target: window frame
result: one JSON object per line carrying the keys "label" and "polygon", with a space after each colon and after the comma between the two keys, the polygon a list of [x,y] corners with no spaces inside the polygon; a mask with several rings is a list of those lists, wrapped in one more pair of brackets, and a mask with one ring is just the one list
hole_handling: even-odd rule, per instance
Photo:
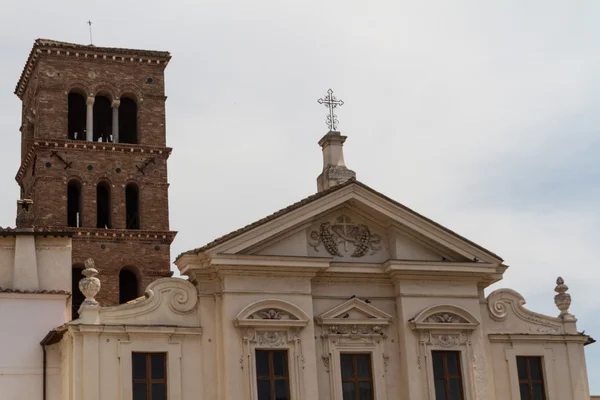
{"label": "window frame", "polygon": [[[450,386],[450,381],[453,379],[458,379],[460,386],[460,400],[464,400],[465,396],[464,384],[464,380],[462,371],[463,369],[463,365],[461,361],[461,356],[460,351],[454,350],[432,350],[432,362],[434,373],[434,392],[435,390],[435,381],[440,379],[435,377],[435,372],[434,353],[440,353],[442,356],[442,360],[443,376],[445,396],[447,398],[451,397]],[[450,375],[448,369],[448,364],[447,355],[450,353],[455,353],[457,358],[457,364],[458,375]],[[437,392],[436,397],[437,399]]]}
{"label": "window frame", "polygon": [[[264,349],[260,348],[255,348],[255,360],[257,389],[258,392],[258,383],[262,380],[267,380],[270,385],[270,400],[276,400],[275,382],[283,380],[287,381],[287,396],[288,400],[291,400],[290,378],[289,351],[286,349],[276,349],[268,348]],[[274,359],[273,355],[276,353],[285,353],[285,374],[283,377],[275,376]],[[258,360],[257,352],[265,352],[268,356],[268,369],[269,375],[265,377],[258,374],[258,367],[256,363]]]}
{"label": "window frame", "polygon": [[[528,385],[530,398],[533,400],[535,400],[534,395],[533,389],[534,383],[541,384],[543,390],[542,393],[542,398],[539,400],[547,400],[548,398],[546,391],[545,377],[544,368],[544,356],[520,355],[516,355],[515,360],[517,364],[517,374],[519,389],[519,395],[522,400],[522,396],[520,394],[520,386],[524,383]],[[539,361],[539,366],[541,379],[533,381],[531,374],[530,360],[535,359]],[[525,360],[526,366],[526,373],[527,377],[524,379],[519,378],[518,363],[520,358]]]}
{"label": "window frame", "polygon": [[[132,368],[132,394],[133,392],[133,388],[136,383],[141,383],[146,385],[146,400],[157,400],[152,398],[152,385],[156,383],[162,383],[165,387],[165,395],[164,400],[168,400],[169,397],[168,392],[168,356],[166,352],[131,352]],[[134,377],[133,370],[133,357],[136,355],[143,355],[146,359],[146,377],[143,379]],[[151,360],[153,355],[163,355],[164,371],[164,378],[158,379],[153,379],[152,376]]]}
{"label": "window frame", "polygon": [[544,378],[544,387],[546,400],[557,400],[555,387],[556,375],[554,372],[553,364],[555,356],[553,348],[549,346],[530,345],[530,343],[515,341],[511,347],[505,349],[505,358],[507,362],[511,393],[511,400],[521,400],[517,364],[517,356],[534,356],[541,357],[542,361],[542,371]]}
{"label": "window frame", "polygon": [[[342,397],[343,395],[343,384],[346,382],[351,382],[354,384],[355,392],[355,400],[359,400],[360,395],[359,388],[360,390],[359,383],[362,382],[370,382],[371,386],[371,400],[375,400],[375,385],[373,377],[373,361],[371,353],[341,352],[340,355],[340,367],[342,387]],[[362,378],[358,377],[358,369],[357,356],[364,355],[368,356],[369,360],[369,378]],[[352,379],[344,378],[343,364],[341,361],[342,356],[352,356],[352,373],[353,377]]]}

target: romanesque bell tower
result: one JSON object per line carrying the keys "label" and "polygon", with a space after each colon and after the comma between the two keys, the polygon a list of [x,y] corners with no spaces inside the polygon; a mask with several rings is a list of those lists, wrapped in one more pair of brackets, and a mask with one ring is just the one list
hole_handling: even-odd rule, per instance
{"label": "romanesque bell tower", "polygon": [[[21,164],[16,177],[21,189],[21,198],[33,200],[33,224],[36,229],[61,229],[73,232],[73,277],[76,285],[84,260],[93,257],[100,272],[102,291],[97,299],[104,306],[126,302],[142,294],[145,287],[153,280],[170,275],[170,245],[176,233],[169,230],[167,160],[172,150],[166,146],[164,71],[170,59],[169,52],[97,47],[37,39],[14,92],[22,101],[22,135]],[[79,290],[74,285],[73,294],[74,310],[81,300]]]}

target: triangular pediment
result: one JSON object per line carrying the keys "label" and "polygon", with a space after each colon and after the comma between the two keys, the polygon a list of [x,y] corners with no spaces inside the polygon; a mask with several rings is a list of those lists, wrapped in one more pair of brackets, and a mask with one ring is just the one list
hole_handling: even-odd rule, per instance
{"label": "triangular pediment", "polygon": [[182,256],[204,253],[208,255],[221,254],[310,257],[329,257],[336,261],[366,263],[381,263],[387,260],[472,262],[477,261],[498,265],[502,262],[501,258],[438,224],[356,181],[352,181],[310,197],[257,222],[214,241],[203,247],[183,254]]}
{"label": "triangular pediment", "polygon": [[392,316],[377,308],[355,297],[335,307],[316,317],[317,323],[321,325],[377,325],[381,326],[389,324]]}

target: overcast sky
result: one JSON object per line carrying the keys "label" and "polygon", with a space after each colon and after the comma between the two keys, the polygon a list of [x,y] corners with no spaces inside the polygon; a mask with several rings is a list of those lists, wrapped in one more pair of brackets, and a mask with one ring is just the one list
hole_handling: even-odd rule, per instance
{"label": "overcast sky", "polygon": [[[171,228],[180,231],[172,247],[172,256],[198,246],[316,192],[316,178],[322,168],[318,141],[326,132],[326,109],[315,101],[331,87],[346,104],[338,110],[339,128],[347,137],[345,159],[361,181],[501,255],[510,266],[501,285],[523,293],[531,310],[558,315],[553,299],[556,276],[563,275],[573,298],[571,310],[579,319],[578,327],[600,340],[599,300],[600,262],[598,258],[600,215],[600,62],[600,1],[533,1],[429,1],[221,1],[52,1],[27,0],[3,4],[0,16],[0,128],[5,142],[0,148],[0,183],[5,189],[0,200],[0,225],[14,225],[15,203],[19,193],[14,177],[19,165],[20,100],[12,93],[34,40],[39,37],[88,44],[88,18],[93,21],[94,44],[102,46],[169,50],[173,57],[166,74],[168,144],[175,149],[169,161]],[[600,362],[600,344],[586,347],[592,393],[600,394]]]}

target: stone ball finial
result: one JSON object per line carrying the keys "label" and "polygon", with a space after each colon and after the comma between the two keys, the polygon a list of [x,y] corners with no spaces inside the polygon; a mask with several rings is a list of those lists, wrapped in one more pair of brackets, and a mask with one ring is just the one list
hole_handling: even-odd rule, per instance
{"label": "stone ball finial", "polygon": [[571,302],[571,298],[570,294],[566,293],[569,288],[564,282],[563,277],[558,277],[556,281],[557,285],[554,290],[558,293],[555,297],[555,304],[561,312],[559,316],[562,317],[572,315],[568,312]]}
{"label": "stone ball finial", "polygon": [[98,273],[93,259],[89,258],[84,262],[85,268],[81,273],[86,277],[79,281],[79,288],[86,297],[81,306],[80,309],[81,310],[86,307],[92,306],[96,307],[100,304],[94,299],[95,295],[100,291],[101,285],[100,280],[96,276]]}

